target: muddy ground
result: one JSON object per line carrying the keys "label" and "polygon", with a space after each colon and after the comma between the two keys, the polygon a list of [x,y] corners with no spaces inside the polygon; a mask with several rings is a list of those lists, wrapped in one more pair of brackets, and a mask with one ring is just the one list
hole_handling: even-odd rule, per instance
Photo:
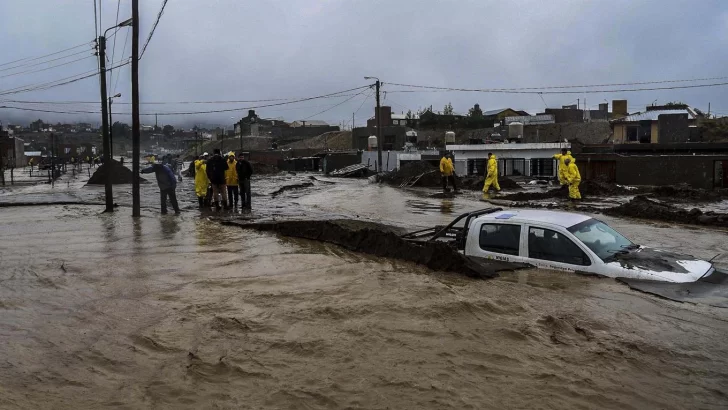
{"label": "muddy ground", "polygon": [[[185,179],[178,190],[184,213],[180,217],[159,215],[154,184],[142,185],[143,216],[135,221],[129,215],[129,187],[114,186],[120,212],[103,214],[101,205],[14,207],[0,210],[0,261],[0,330],[4,342],[0,344],[0,408],[42,409],[149,408],[173,409],[224,408],[392,408],[719,409],[727,407],[728,357],[726,309],[668,301],[634,291],[613,280],[531,269],[484,280],[434,270],[409,262],[351,251],[341,246],[224,225],[207,219],[220,213],[196,211],[191,179]],[[426,190],[402,190],[358,180],[331,180],[321,177],[277,175],[253,178],[253,212],[225,214],[244,220],[349,218],[409,229],[447,223],[457,213],[483,207],[477,194],[434,200]],[[603,219],[639,243],[691,254],[728,266],[728,235],[721,231],[656,222],[644,224],[603,215]],[[0,193],[0,202],[73,200],[97,202],[104,188],[84,186],[84,181],[62,180],[51,193],[48,187],[29,187]],[[282,187],[311,181],[314,185],[270,196]]]}

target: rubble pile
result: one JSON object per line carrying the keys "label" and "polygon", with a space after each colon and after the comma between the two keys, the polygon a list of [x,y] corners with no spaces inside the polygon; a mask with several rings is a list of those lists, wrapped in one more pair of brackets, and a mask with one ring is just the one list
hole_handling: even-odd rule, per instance
{"label": "rubble pile", "polygon": [[253,169],[253,175],[267,175],[279,173],[280,171],[276,166],[257,162],[252,162],[251,160],[251,165]]}
{"label": "rubble pile", "polygon": [[399,185],[411,179],[423,174],[427,174],[420,179],[416,185],[419,186],[439,186],[441,182],[440,176],[438,168],[425,161],[419,161],[417,162],[411,162],[406,164],[400,168],[384,174],[379,177],[379,182],[382,182],[393,185]]}
{"label": "rubble pile", "polygon": [[672,205],[656,201],[643,195],[638,195],[629,202],[603,211],[608,215],[656,220],[686,224],[728,227],[728,214],[709,212],[703,212],[696,208],[689,210]]}

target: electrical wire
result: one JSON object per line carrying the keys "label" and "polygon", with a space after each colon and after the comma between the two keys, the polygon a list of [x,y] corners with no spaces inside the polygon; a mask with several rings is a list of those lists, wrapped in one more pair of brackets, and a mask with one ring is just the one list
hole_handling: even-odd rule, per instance
{"label": "electrical wire", "polygon": [[354,112],[354,115],[356,115],[361,109],[366,101],[373,95],[374,91],[375,90],[371,90],[371,91],[362,102],[358,109]]}
{"label": "electrical wire", "polygon": [[163,2],[161,8],[159,12],[156,20],[151,30],[139,56],[140,60],[143,56],[147,47],[149,44],[158,25],[163,13],[168,0],[163,0]]}
{"label": "electrical wire", "polygon": [[[451,91],[458,92],[500,93],[503,94],[585,94],[633,92],[683,89],[700,88],[722,86],[728,85],[728,82],[721,83],[716,83],[692,85],[660,87],[644,88],[622,89],[594,90],[564,91],[522,91],[503,89],[477,89],[457,88],[430,86],[392,83],[387,83],[391,85],[429,90],[434,90],[434,92],[447,92]],[[418,92],[411,90],[393,90],[388,93],[409,92]]]}
{"label": "electrical wire", "polygon": [[[61,60],[71,57],[86,53],[90,50],[83,50],[78,52],[61,57],[56,58],[35,63],[31,63],[30,61],[24,64],[17,65],[12,67],[8,67],[0,69],[0,72],[2,72],[20,68],[30,68]],[[89,45],[92,43],[85,43],[84,45]],[[58,54],[57,52],[53,54]]]}
{"label": "electrical wire", "polygon": [[[326,98],[333,98],[340,97],[345,93],[371,87],[367,85],[342,91],[304,98],[276,103],[230,109],[214,110],[190,112],[171,112],[149,113],[140,113],[140,115],[149,116],[159,115],[160,116],[205,114],[225,112],[244,111],[246,110],[293,104],[300,102]],[[101,112],[95,111],[70,111],[44,110],[38,112],[48,112],[66,114],[98,114]],[[0,106],[2,108],[31,111],[42,109],[10,106]],[[355,94],[346,100],[328,109],[314,115],[318,115],[346,102],[358,95],[364,94],[364,91]],[[70,81],[68,83],[77,81],[94,76],[97,73]],[[113,115],[131,115],[131,112],[114,112]],[[116,68],[130,63],[128,62],[113,67]]]}
{"label": "electrical wire", "polygon": [[308,117],[304,119],[304,121],[329,111],[351,100],[357,96],[363,94],[367,91],[361,91],[361,92],[354,95],[335,105],[322,111]]}
{"label": "electrical wire", "polygon": [[[271,101],[288,101],[295,100],[302,97],[294,97],[290,98],[283,98],[267,99],[249,100],[207,101],[187,101],[165,102],[140,102],[141,105],[178,105],[201,104],[219,104],[242,103],[273,102]],[[38,101],[16,100],[10,101],[6,101],[7,102],[27,104],[42,104],[53,105],[57,104],[62,105],[98,104],[98,101]],[[348,94],[342,93],[335,96],[337,97],[345,97],[359,94]],[[131,103],[125,102],[116,102],[113,104],[126,105],[131,105]]]}
{"label": "electrical wire", "polygon": [[[117,28],[117,32],[118,30],[119,18],[120,6],[121,0],[117,0],[117,6],[116,21],[115,25]],[[114,35],[114,40],[112,48],[112,56],[111,61],[114,61],[115,56],[116,42],[116,38]],[[111,85],[113,82],[113,71],[110,71],[109,75],[108,84],[108,89],[111,89]],[[122,56],[123,58],[123,53]]]}
{"label": "electrical wire", "polygon": [[[6,90],[0,91],[0,96],[48,89],[72,83],[98,75],[98,70],[95,69],[90,71],[72,76],[44,83],[26,85]],[[107,68],[107,71],[111,69],[121,67],[130,63],[132,59],[127,59],[127,61],[116,65],[112,64],[111,68]]]}
{"label": "electrical wire", "polygon": [[29,74],[40,72],[48,70],[55,68],[64,66],[91,58],[95,58],[94,54],[84,57],[78,59],[63,63],[55,65],[41,69],[14,73],[9,74],[1,76],[0,77],[1,78],[12,77],[10,76]]}
{"label": "electrical wire", "polygon": [[[127,44],[129,36],[129,35],[132,30],[127,30],[127,32],[124,44],[121,55],[122,57],[123,58]],[[121,72],[117,72],[117,74],[116,81],[112,90],[112,95],[116,95],[116,88],[117,88]]]}

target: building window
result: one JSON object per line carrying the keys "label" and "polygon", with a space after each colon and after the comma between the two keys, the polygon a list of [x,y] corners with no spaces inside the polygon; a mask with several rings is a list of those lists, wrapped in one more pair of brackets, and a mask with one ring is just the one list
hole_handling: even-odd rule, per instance
{"label": "building window", "polygon": [[629,126],[631,127],[626,127],[626,141],[633,142],[637,142],[638,140],[638,135],[639,127],[633,126]]}
{"label": "building window", "polygon": [[551,177],[555,175],[555,168],[556,160],[552,158],[535,158],[530,160],[530,166],[531,176],[536,176]]}
{"label": "building window", "polygon": [[575,244],[570,239],[558,232],[549,229],[530,227],[528,238],[528,253],[530,258],[564,263],[574,265],[587,266],[591,264],[587,255]]}
{"label": "building window", "polygon": [[508,158],[506,159],[500,159],[499,162],[500,162],[499,166],[500,170],[499,174],[505,176],[522,176],[526,175],[526,159]]}
{"label": "building window", "polygon": [[481,249],[491,252],[519,256],[519,250],[521,225],[491,224],[483,224],[481,228],[479,243]]}

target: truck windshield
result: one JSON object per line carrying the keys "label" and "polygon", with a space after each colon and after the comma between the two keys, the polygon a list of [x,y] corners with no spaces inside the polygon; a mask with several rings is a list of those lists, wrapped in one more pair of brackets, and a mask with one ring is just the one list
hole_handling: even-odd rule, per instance
{"label": "truck windshield", "polygon": [[595,219],[589,219],[567,229],[573,234],[596,254],[600,259],[605,260],[613,257],[619,253],[626,252],[630,249],[639,247],[603,222]]}

